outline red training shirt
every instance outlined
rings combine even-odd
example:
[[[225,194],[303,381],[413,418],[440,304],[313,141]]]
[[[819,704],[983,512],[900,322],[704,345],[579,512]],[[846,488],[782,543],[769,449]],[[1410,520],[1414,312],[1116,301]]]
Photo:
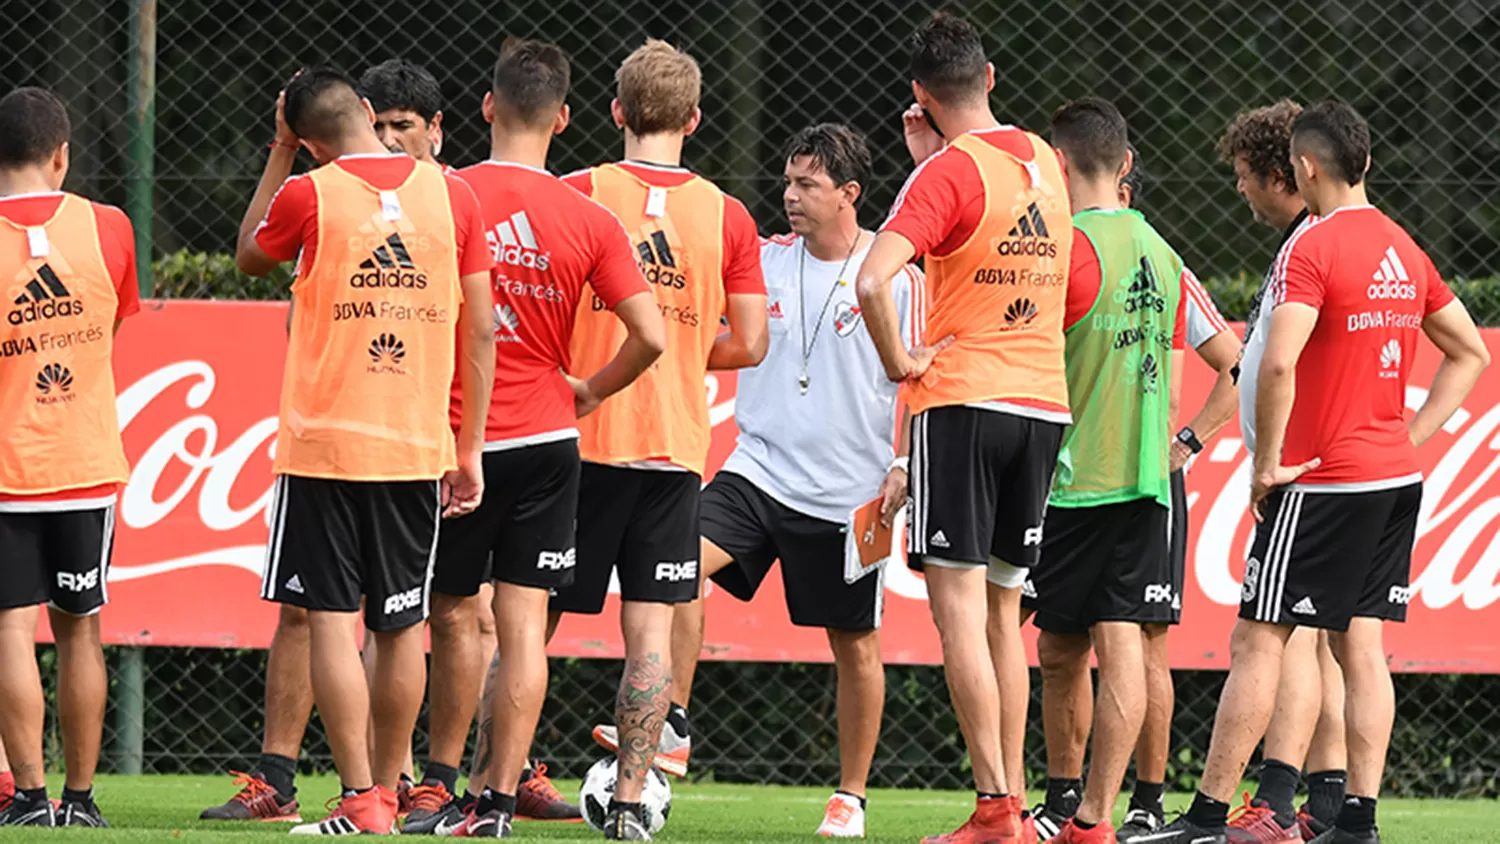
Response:
[[[613,310],[624,298],[651,291],[639,269],[631,242],[619,220],[600,204],[570,188],[550,173],[520,164],[486,161],[457,172],[479,198],[489,248],[496,264],[491,273],[497,344],[494,390],[486,430],[486,450],[499,450],[577,437],[574,393],[561,373],[571,368],[570,347],[578,306],[586,285],[591,287],[596,306]],[[461,417],[461,389],[455,377],[450,419],[456,429]]]
[[[1271,292],[1277,307],[1295,302],[1318,310],[1318,321],[1296,364],[1296,394],[1287,426],[1281,463],[1292,466],[1320,457],[1320,467],[1302,476],[1297,485],[1327,492],[1355,492],[1401,487],[1421,480],[1420,466],[1406,426],[1405,393],[1423,319],[1455,299],[1428,257],[1401,227],[1373,206],[1342,207],[1295,233],[1282,253]]]
[[[299,257],[305,266],[312,266],[317,240],[317,193],[307,173],[290,177],[277,192],[254,235],[256,243],[272,260],[287,261]],[[460,276],[489,271],[494,264],[484,240],[484,227],[478,201],[467,183],[450,173],[445,175],[454,219]],[[337,166],[380,190],[394,190],[402,185],[417,165],[415,160],[402,153],[347,155],[325,166]]]
[[[722,275],[725,292],[730,295],[741,294],[766,295],[766,289],[760,263],[760,239],[756,224],[746,208],[740,201],[725,193],[724,199]],[[650,185],[669,188],[683,184],[695,176],[686,168],[629,161],[618,162],[618,165]],[[563,181],[587,196],[592,196],[592,170],[584,169],[561,177]]]
[[[95,215],[102,257],[115,286],[117,298],[115,321],[139,313],[140,307],[134,231],[129,219],[120,208],[96,202],[90,202]],[[0,197],[0,216],[21,227],[42,226],[52,218],[65,196],[61,191]],[[78,502],[99,502],[118,494],[118,484],[105,484],[99,486],[28,496],[0,494],[0,511],[6,510],[5,503],[24,503],[28,509],[71,509]]]

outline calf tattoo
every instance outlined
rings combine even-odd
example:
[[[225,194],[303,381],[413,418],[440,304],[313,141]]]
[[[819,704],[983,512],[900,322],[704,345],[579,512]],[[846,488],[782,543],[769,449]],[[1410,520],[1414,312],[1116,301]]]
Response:
[[[468,789],[476,794],[481,790],[474,782],[487,784],[488,772],[492,754],[492,725],[494,713],[494,698],[500,661],[500,655],[497,649],[488,669],[483,688],[483,692],[478,711],[476,740],[470,775],[471,783]]]
[[[628,660],[616,703],[616,721],[619,733],[619,777],[624,780],[644,782],[644,778],[653,763],[670,702],[671,674],[661,654],[656,651]]]

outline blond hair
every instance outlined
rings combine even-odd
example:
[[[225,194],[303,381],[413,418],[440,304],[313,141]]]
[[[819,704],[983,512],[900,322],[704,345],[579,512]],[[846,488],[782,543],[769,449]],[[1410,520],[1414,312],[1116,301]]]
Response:
[[[666,42],[658,39],[649,39],[626,58],[616,73],[617,97],[624,113],[626,127],[637,136],[684,130],[692,120],[699,104],[702,78],[699,66],[693,58]]]

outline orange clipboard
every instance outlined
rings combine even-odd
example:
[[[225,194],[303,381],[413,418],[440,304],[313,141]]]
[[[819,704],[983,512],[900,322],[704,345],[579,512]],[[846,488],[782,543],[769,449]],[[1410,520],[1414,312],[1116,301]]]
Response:
[[[893,547],[894,535],[893,528],[884,526],[880,520],[882,498],[877,498],[852,511],[847,528],[845,578],[846,583],[852,583],[874,572],[879,571],[890,558],[901,552]],[[897,518],[893,519],[893,525],[902,524],[898,510]]]

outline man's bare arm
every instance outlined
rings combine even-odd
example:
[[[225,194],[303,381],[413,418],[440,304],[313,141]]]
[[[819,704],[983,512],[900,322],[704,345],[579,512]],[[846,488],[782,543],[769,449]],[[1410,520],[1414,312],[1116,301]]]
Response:
[[[633,383],[664,352],[666,340],[665,325],[653,294],[649,291],[631,295],[615,306],[614,313],[626,325],[627,337],[609,363],[585,379],[568,379],[574,389],[577,414],[580,418],[593,411],[606,399]]]
[[[276,136],[256,191],[240,225],[236,251],[236,264],[241,271],[251,276],[264,276],[273,270],[280,262],[266,254],[255,241],[256,228],[265,217],[275,195],[291,174],[299,142],[284,120],[284,106],[285,96],[284,91],[278,98],[276,110]]]
[[[1467,397],[1490,362],[1489,352],[1463,303],[1456,299],[1425,318],[1422,327],[1425,334],[1444,354],[1444,359],[1437,370],[1425,401],[1408,426],[1413,442],[1419,447],[1442,427]]]
[[[917,361],[907,349],[901,336],[899,313],[891,291],[892,278],[915,256],[915,248],[904,236],[888,231],[878,233],[856,275],[856,291],[866,327],[875,345],[888,378],[894,381],[902,381],[919,374]]]
[[[729,370],[756,366],[764,359],[769,343],[767,320],[767,296],[763,294],[740,293],[727,295],[726,314],[730,330],[717,336],[709,355],[708,368],[712,370]]]

